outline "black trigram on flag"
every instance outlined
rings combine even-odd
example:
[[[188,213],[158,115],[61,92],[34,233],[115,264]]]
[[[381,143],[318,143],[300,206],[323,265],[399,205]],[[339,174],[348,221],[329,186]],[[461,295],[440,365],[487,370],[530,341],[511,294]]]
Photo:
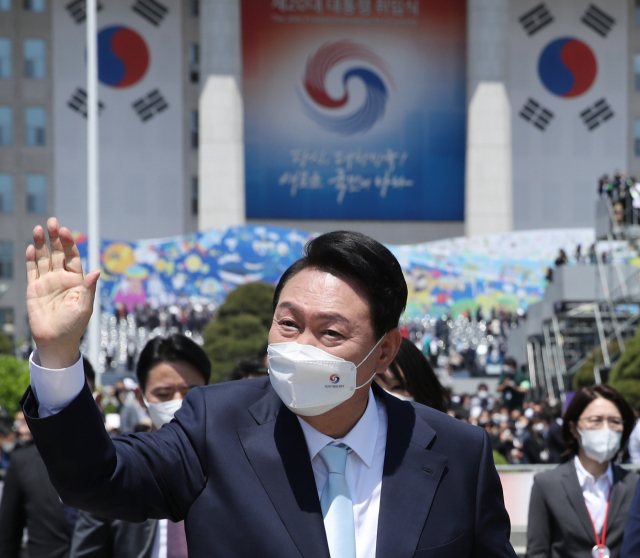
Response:
[[[580,113],[580,116],[590,132],[615,115],[613,111],[604,98],[602,98],[592,105]]]
[[[533,99],[529,98],[518,114],[525,120],[532,123],[534,126],[544,132],[550,123],[554,116],[552,112]]]
[[[137,13],[155,26],[159,25],[165,17],[168,12],[168,8],[156,0],[137,0],[132,7],[133,11]]]
[[[68,101],[67,105],[73,110],[77,112],[86,118],[87,116],[87,91],[79,87],[78,87],[72,95],[71,99]],[[98,110],[100,114],[104,108],[104,104],[98,100]]]
[[[582,17],[581,21],[597,33],[603,37],[606,37],[614,25],[616,20],[594,5],[592,3]]]
[[[145,122],[164,110],[168,108],[168,104],[157,88],[145,96],[133,103],[133,107],[136,112],[143,122]]]
[[[520,17],[519,20],[527,34],[531,36],[543,28],[551,23],[554,19],[551,13],[547,8],[544,3],[541,3]]]
[[[74,21],[78,24],[83,23],[86,19],[86,0],[73,0],[66,5],[66,9]],[[102,11],[103,7],[101,2],[97,2],[97,7],[98,11]]]

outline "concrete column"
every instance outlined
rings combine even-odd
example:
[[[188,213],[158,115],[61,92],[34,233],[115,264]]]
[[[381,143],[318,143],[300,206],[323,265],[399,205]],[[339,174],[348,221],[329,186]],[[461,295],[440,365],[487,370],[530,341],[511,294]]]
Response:
[[[201,21],[201,77],[203,85],[199,105],[199,201],[198,229],[202,229],[245,224],[245,194],[243,120],[241,38],[240,0],[202,0],[200,17]]]
[[[511,112],[506,87],[507,60],[508,0],[468,0],[468,68],[467,72],[468,88],[467,146],[465,192],[465,231],[467,235],[496,233],[510,231],[513,226],[511,128]]]

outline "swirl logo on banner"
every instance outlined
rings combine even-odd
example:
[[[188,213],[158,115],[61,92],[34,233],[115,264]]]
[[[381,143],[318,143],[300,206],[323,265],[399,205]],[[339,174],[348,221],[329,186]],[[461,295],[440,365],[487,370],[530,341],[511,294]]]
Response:
[[[387,82],[392,83],[391,75],[384,60],[367,47],[347,40],[327,43],[322,46],[308,59],[303,80],[304,89],[307,95],[300,94],[306,114],[325,130],[343,135],[351,135],[368,131],[384,116],[388,95],[388,87],[382,76],[386,78]],[[344,65],[342,79],[343,92],[341,98],[333,98],[326,89],[328,75],[335,67],[347,61],[357,61],[362,65]],[[365,86],[365,97],[359,107],[351,108],[348,82],[353,78],[358,78]]]
[[[98,51],[99,55],[98,76],[101,83],[116,88],[124,88],[134,85],[143,78],[149,66],[150,57],[147,45],[143,38],[133,29],[120,25],[105,27],[98,33]]]
[[[548,91],[555,95],[565,98],[577,97],[589,90],[597,77],[597,63],[594,53],[588,45],[580,40],[572,37],[562,37],[551,42],[543,49],[538,62],[538,71],[540,79]]]

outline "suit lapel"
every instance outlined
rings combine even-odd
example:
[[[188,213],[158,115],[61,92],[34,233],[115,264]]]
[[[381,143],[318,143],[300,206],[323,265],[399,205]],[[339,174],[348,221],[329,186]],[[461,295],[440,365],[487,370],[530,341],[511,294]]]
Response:
[[[275,392],[267,391],[266,395],[249,409],[258,424],[247,428],[238,429],[238,433],[246,455],[281,519],[301,554],[305,558],[329,558],[329,553],[322,515],[314,477],[303,432],[295,415],[283,405]]]
[[[570,460],[564,469],[561,482],[563,488],[571,505],[583,528],[594,545],[596,544],[593,524],[586,506],[573,460]]]
[[[377,394],[385,397],[388,417],[388,427],[378,525],[376,557],[381,558],[401,558],[410,557],[414,555],[437,489],[446,467],[447,458],[441,455],[426,449],[435,437],[435,431],[421,418],[417,416],[412,406],[393,397],[379,391],[373,387]]]

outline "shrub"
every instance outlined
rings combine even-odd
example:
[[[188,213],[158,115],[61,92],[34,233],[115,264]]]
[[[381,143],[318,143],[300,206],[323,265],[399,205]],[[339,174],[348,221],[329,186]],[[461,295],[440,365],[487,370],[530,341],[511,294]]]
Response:
[[[629,403],[636,411],[640,411],[640,327],[633,337],[625,343],[625,350],[618,362],[611,372],[609,381],[609,385],[621,393]]]
[[[19,409],[19,400],[27,388],[30,382],[28,362],[6,355],[0,355],[0,406],[4,409],[11,415],[15,414]]]
[[[206,327],[203,333],[204,341],[204,349],[212,363],[211,383],[223,382],[240,358],[256,358],[258,351],[267,341],[269,329],[272,321],[272,302],[274,287],[264,283],[252,283],[239,287],[229,294],[226,300],[220,308],[215,318]]]

